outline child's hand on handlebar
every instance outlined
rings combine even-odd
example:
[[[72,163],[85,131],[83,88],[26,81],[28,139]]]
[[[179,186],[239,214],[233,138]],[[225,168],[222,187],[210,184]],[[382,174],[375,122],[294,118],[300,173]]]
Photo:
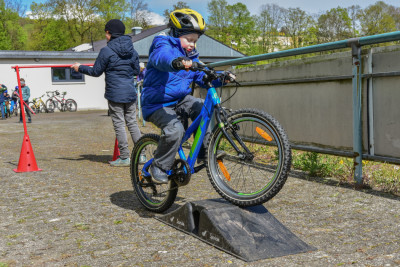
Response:
[[[179,57],[174,60],[173,59],[172,65],[175,69],[180,70],[184,70],[189,71],[189,70],[192,66],[193,62],[192,61],[189,57]]]
[[[224,80],[225,83],[234,82],[236,80],[236,76],[231,72],[229,71],[225,71],[224,74],[224,78],[225,82]]]

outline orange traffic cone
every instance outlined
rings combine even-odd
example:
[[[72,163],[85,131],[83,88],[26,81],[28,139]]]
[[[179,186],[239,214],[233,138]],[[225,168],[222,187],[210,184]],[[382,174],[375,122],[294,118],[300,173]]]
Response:
[[[25,134],[24,137],[21,150],[18,167],[18,168],[13,170],[16,172],[29,172],[40,171],[42,170],[38,168],[34,154],[30,141],[28,134]]]
[[[118,142],[116,138],[115,143],[114,151],[113,156],[112,162],[113,161],[114,161],[118,159],[120,155],[119,147],[118,146]]]

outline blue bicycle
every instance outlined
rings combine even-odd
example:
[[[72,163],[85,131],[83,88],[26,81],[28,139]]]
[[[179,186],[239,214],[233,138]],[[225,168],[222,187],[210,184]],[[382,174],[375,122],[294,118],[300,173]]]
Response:
[[[204,80],[209,88],[201,113],[187,129],[183,138],[178,152],[179,156],[175,161],[172,169],[167,172],[169,180],[168,184],[160,184],[152,181],[149,169],[161,136],[154,134],[145,134],[137,142],[132,153],[130,170],[132,183],[136,194],[142,205],[153,212],[162,212],[166,210],[174,203],[179,187],[183,186],[188,184],[193,174],[205,168],[211,183],[215,190],[224,198],[234,204],[243,207],[258,205],[267,201],[276,195],[281,189],[286,181],[291,165],[291,148],[286,133],[275,118],[263,111],[252,109],[241,109],[231,113],[222,107],[220,99],[215,88],[211,86],[211,81],[226,77],[224,73],[218,73],[199,64],[194,64],[191,69],[205,72]],[[210,135],[207,145],[205,163],[195,166],[198,154],[213,115],[214,113],[217,123]],[[196,130],[196,133],[192,144],[186,156],[182,146]],[[146,155],[147,162],[140,161],[142,155]]]

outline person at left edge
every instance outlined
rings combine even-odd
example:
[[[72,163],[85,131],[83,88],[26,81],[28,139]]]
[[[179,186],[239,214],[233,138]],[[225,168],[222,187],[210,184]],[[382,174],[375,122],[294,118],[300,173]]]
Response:
[[[113,166],[130,166],[129,151],[127,137],[125,129],[125,122],[135,144],[141,136],[141,133],[136,120],[136,108],[137,94],[134,85],[134,76],[139,74],[139,57],[133,46],[131,37],[124,35],[125,31],[125,26],[119,19],[112,19],[105,24],[105,33],[107,41],[107,46],[101,49],[93,67],[86,66],[76,63],[71,66],[75,71],[92,76],[98,77],[105,72],[105,97],[108,101],[108,104],[120,152],[120,157],[114,161],[109,162]]]
[[[5,117],[5,111],[4,107],[5,103],[4,104],[7,92],[7,87],[5,85],[1,84],[0,85],[0,106],[2,118],[4,121]]]

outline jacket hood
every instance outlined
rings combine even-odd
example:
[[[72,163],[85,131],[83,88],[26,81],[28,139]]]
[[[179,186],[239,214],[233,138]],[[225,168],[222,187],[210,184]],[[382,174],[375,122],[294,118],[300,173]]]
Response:
[[[131,37],[130,37],[126,35],[110,40],[107,44],[107,46],[115,52],[119,57],[124,58],[130,58],[133,54],[134,50],[132,42]]]

